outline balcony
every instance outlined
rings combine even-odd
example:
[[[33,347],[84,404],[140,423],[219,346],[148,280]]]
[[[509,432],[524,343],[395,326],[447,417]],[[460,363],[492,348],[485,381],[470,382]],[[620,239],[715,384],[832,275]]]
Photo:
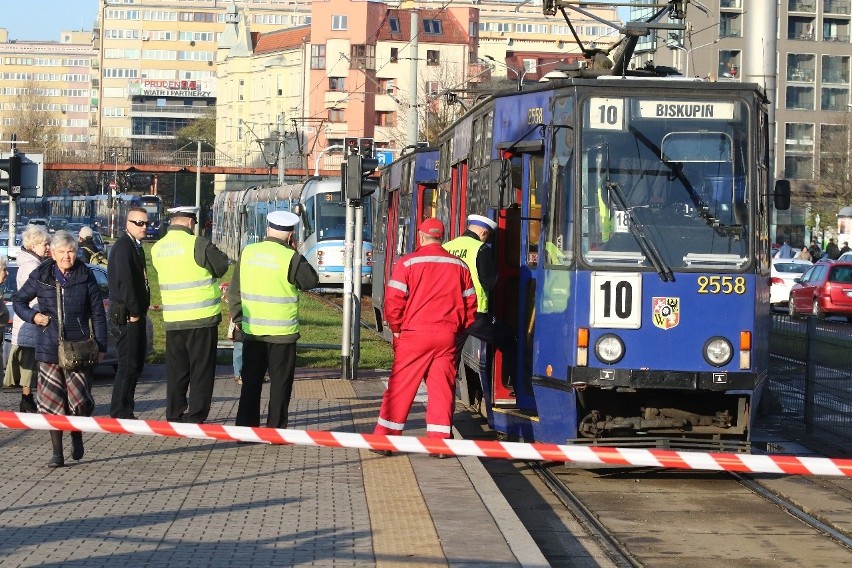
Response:
[[[824,3],[823,10],[824,14],[831,14],[850,15],[852,12],[850,9],[850,4],[852,4],[849,0],[825,0]]]
[[[815,76],[815,71],[811,69],[798,68],[788,67],[787,74],[787,80],[791,82],[804,82],[813,83]]]
[[[788,12],[795,12],[814,13],[816,10],[816,0],[788,0]]]

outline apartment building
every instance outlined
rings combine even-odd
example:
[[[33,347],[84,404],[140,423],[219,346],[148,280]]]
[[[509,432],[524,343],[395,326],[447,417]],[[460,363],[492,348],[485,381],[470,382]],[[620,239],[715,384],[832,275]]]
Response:
[[[91,67],[96,56],[91,44],[91,34],[87,32],[63,32],[60,41],[10,41],[7,30],[0,28],[0,139],[9,140],[12,134],[23,136],[57,136],[54,141],[66,146],[85,145],[89,139],[90,88],[97,78]],[[40,140],[31,140],[34,145]],[[40,122],[44,127],[36,126]]]
[[[780,0],[777,27],[767,23],[765,33],[777,33],[777,90],[769,96],[776,102],[775,177],[791,180],[794,204],[788,212],[777,212],[777,239],[786,236],[798,244],[810,240],[814,223],[808,212],[818,197],[815,189],[821,179],[833,174],[838,164],[838,149],[848,157],[850,118],[850,58],[852,51],[850,40],[850,19],[852,4],[851,0]],[[685,74],[721,81],[737,81],[745,57],[743,36],[748,4],[747,0],[717,0],[702,2],[709,9],[708,13],[689,7],[687,32],[652,36],[641,42],[642,52],[638,61],[653,59],[655,63],[675,66]],[[635,7],[630,19],[638,18],[647,12]],[[829,219],[829,228],[833,228],[835,220]]]

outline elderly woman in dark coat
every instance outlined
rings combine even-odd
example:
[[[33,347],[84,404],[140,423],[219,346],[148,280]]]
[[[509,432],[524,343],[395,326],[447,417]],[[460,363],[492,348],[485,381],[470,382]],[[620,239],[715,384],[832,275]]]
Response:
[[[31,273],[28,279],[13,297],[14,312],[25,321],[42,327],[35,350],[38,363],[38,385],[36,401],[39,412],[62,415],[91,416],[95,408],[90,388],[91,370],[69,371],[60,366],[58,360],[58,323],[63,325],[64,338],[72,342],[87,339],[92,328],[102,360],[107,346],[107,334],[106,318],[100,289],[90,269],[76,257],[77,243],[71,233],[59,231],[53,235],[50,245],[51,259],[43,263]],[[64,466],[62,431],[50,431],[53,455],[47,466],[52,467]],[[72,459],[82,459],[84,451],[81,432],[72,432]],[[61,288],[64,322],[58,322],[57,297],[57,282]],[[28,305],[35,297],[38,301],[38,311]]]

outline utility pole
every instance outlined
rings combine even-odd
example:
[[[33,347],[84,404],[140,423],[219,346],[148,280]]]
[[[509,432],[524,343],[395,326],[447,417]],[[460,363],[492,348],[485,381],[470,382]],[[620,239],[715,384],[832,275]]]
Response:
[[[416,148],[419,136],[418,89],[418,70],[419,48],[418,36],[419,34],[418,12],[413,7],[410,11],[410,37],[412,38],[410,44],[410,65],[409,69],[410,73],[411,111],[408,116],[407,140],[407,144]]]
[[[200,232],[199,228],[201,216],[201,170],[201,145],[203,141],[202,139],[197,139],[197,158],[196,162],[197,168],[196,176],[195,197],[196,216],[198,220],[195,225],[194,232],[195,236],[199,236]]]

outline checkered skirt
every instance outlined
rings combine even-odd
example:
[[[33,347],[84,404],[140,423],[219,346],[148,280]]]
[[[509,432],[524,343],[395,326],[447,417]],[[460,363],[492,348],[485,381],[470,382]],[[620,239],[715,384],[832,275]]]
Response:
[[[95,404],[91,391],[91,371],[69,371],[54,363],[38,362],[38,387],[36,397],[36,402],[39,412],[62,415],[89,416],[93,414]]]

